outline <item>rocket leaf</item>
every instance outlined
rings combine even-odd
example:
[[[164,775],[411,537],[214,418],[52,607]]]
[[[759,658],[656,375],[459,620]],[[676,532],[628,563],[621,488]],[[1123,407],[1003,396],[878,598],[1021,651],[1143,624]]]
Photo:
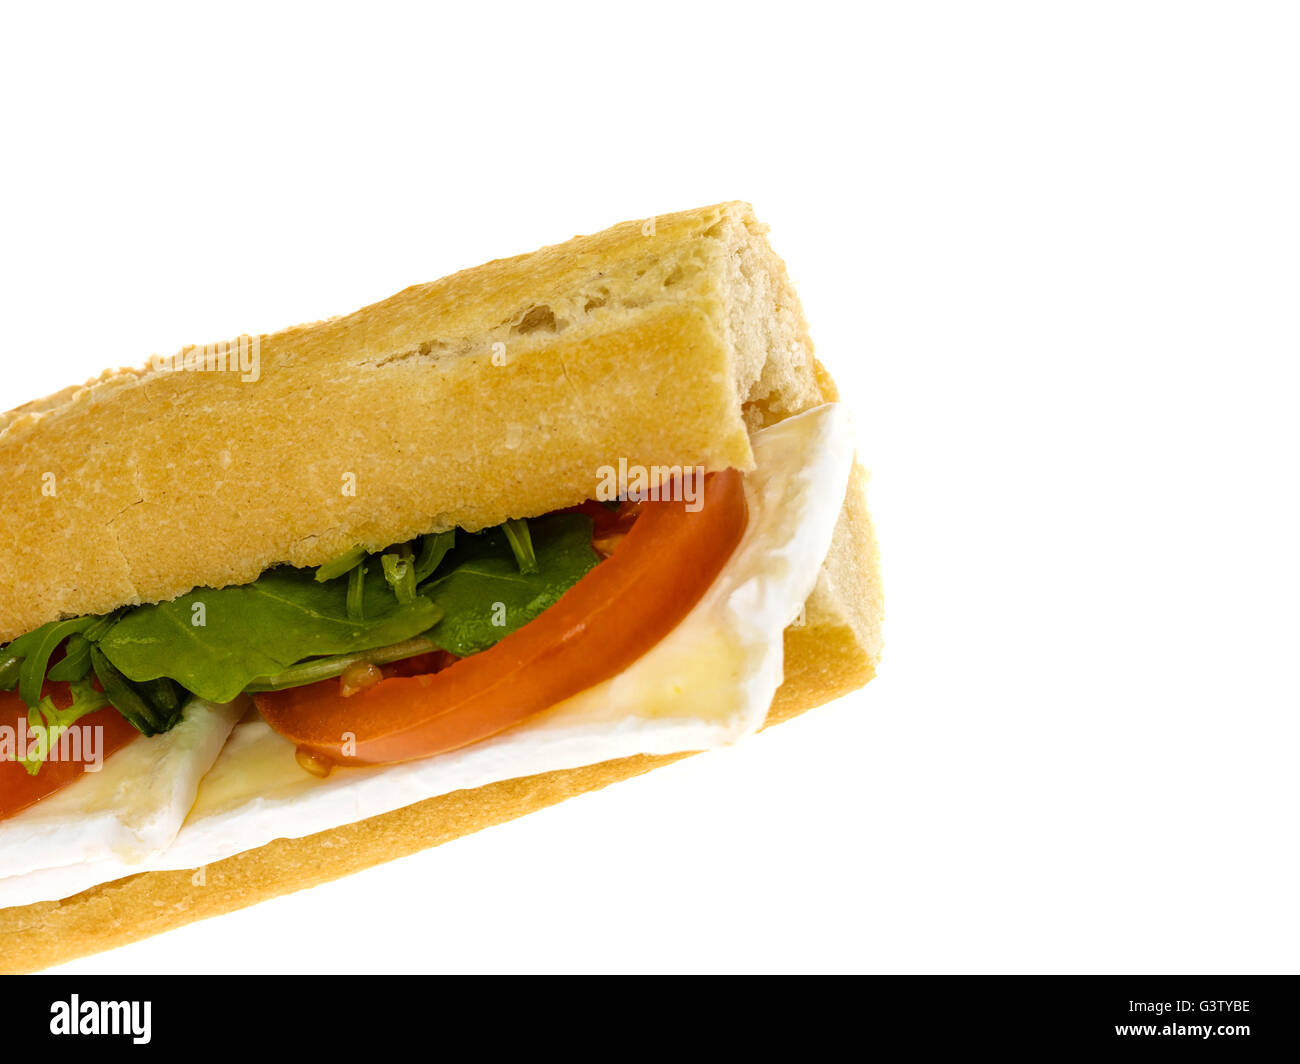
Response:
[[[442,612],[427,597],[417,596],[408,604],[398,603],[384,578],[380,566],[374,565],[363,584],[364,620],[348,616],[346,580],[318,582],[312,570],[282,567],[268,571],[252,584],[216,589],[198,589],[169,602],[138,607],[122,617],[98,643],[106,658],[129,679],[138,683],[167,676],[201,697],[218,703],[234,699],[254,678],[276,674],[306,658],[367,650],[407,640],[426,631],[438,621]]]
[[[461,657],[489,648],[553,604],[600,560],[592,546],[591,519],[581,514],[559,513],[528,520],[535,571],[522,573],[510,540],[501,526],[479,533],[458,535],[455,547],[445,556],[433,579],[421,585],[420,593],[434,599],[445,613],[442,619],[427,635],[437,645]]]

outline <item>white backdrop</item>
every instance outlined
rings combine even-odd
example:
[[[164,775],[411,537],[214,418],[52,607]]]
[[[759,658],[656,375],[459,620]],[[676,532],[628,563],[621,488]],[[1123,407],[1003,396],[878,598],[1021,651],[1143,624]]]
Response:
[[[882,544],[888,608],[884,664],[866,690],[751,740],[349,879],[68,966],[90,971],[1294,971],[1297,966],[1297,528],[1295,423],[1300,220],[1296,9],[1272,3],[707,4],[612,5],[282,6],[7,8],[0,25],[3,366],[0,409],[178,346],[344,313],[415,282],[618,222],[736,197],[753,201],[803,295],[819,350],[855,412]]]

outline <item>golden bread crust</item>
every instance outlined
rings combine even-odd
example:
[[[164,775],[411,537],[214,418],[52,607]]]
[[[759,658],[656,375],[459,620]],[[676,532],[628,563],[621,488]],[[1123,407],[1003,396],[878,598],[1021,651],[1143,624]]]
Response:
[[[0,416],[0,461],[10,478],[0,522],[0,643],[51,620],[173,598],[195,587],[248,583],[274,564],[318,565],[360,542],[373,550],[451,526],[474,529],[567,506],[593,496],[604,465],[751,467],[748,429],[821,402],[804,316],[784,270],[747,205],[732,203],[636,222],[417,286],[347,316],[258,338],[258,373],[123,369]]]

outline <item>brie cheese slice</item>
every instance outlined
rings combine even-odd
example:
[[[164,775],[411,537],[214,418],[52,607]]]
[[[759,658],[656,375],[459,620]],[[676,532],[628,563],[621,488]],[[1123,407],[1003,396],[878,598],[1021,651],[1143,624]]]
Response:
[[[137,739],[104,761],[99,771],[84,773],[80,779],[15,816],[0,821],[0,877],[106,859],[138,863],[170,846],[193,804],[202,779],[222,749],[236,721],[250,708],[249,700],[243,697],[225,705],[194,699],[186,706],[181,722],[165,734]]]

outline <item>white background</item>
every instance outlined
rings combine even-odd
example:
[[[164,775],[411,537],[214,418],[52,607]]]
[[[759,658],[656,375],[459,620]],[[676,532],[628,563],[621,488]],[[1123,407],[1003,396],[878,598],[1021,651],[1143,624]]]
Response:
[[[820,351],[855,411],[883,548],[888,607],[884,664],[867,689],[749,741],[370,872],[69,966],[75,971],[530,971],[1241,972],[1297,969],[1297,574],[1296,432],[1300,207],[1296,9],[1263,3],[641,5],[319,6],[8,8],[0,28],[3,408],[155,352],[341,313],[422,280],[628,219],[739,197],[753,201],[801,291]]]

